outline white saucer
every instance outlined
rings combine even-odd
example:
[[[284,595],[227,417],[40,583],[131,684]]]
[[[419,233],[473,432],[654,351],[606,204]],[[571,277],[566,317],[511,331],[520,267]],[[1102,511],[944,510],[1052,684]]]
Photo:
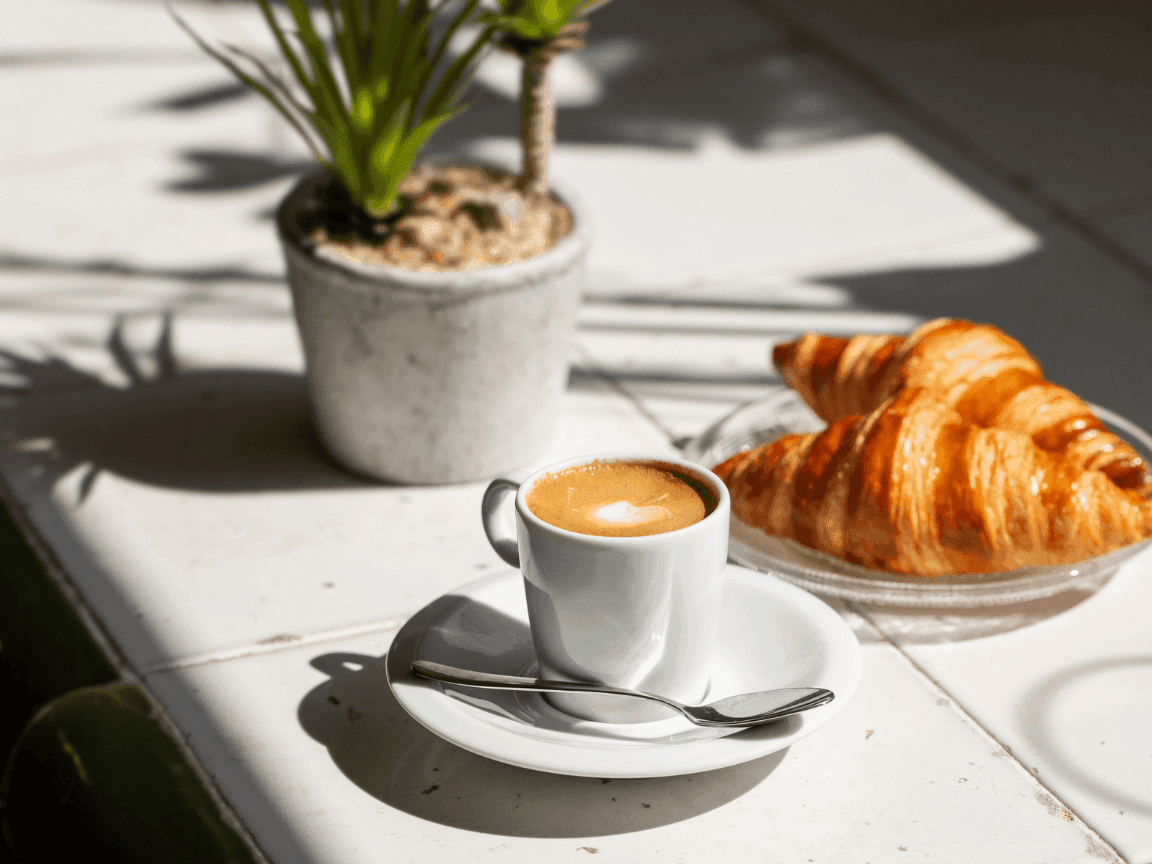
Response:
[[[581,720],[554,709],[539,694],[456,687],[416,678],[409,670],[413,660],[424,659],[470,669],[517,675],[534,675],[536,667],[520,573],[510,570],[479,579],[430,604],[408,621],[395,638],[387,656],[388,681],[399,703],[420,723],[439,736],[467,750],[506,763],[544,772],[603,778],[634,778],[689,774],[739,764],[780,750],[815,731],[845,706],[860,680],[861,662],[857,640],[842,618],[821,600],[772,576],[730,564],[727,568],[720,632],[707,701],[741,693],[780,687],[812,686],[831,689],[837,696],[831,704],[771,724],[743,730],[703,729],[678,716],[648,723],[610,724]]]

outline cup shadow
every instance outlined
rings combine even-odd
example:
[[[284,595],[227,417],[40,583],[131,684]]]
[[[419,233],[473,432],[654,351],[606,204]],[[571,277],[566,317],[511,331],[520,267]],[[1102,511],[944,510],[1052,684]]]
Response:
[[[413,719],[394,697],[387,678],[386,657],[333,652],[312,659],[312,665],[331,677],[302,698],[297,717],[304,730],[327,748],[334,763],[358,787],[389,806],[429,821],[477,832],[509,836],[549,838],[601,836],[646,830],[693,818],[735,800],[762,782],[783,760],[786,749],[740,765],[691,775],[636,779],[591,778],[544,773],[501,763],[465,750],[436,736]],[[511,637],[499,628],[485,626],[472,632],[484,635],[474,643],[454,642],[454,649],[465,652],[470,668],[508,671],[507,645],[525,645],[522,636]],[[419,613],[434,620],[442,611],[459,603],[459,598],[448,595]],[[491,616],[501,614],[479,603],[462,614]],[[508,625],[523,628],[525,624],[507,618]]]
[[[1116,676],[1127,676],[1136,682],[1146,680],[1152,671],[1152,656],[1137,655],[1106,658],[1070,667],[1039,682],[1029,692],[1018,715],[1021,728],[1026,738],[1052,770],[1086,793],[1132,815],[1152,817],[1152,797],[1146,785],[1142,794],[1135,792],[1136,784],[1129,782],[1126,787],[1086,754],[1077,752],[1062,741],[1058,720],[1058,702],[1069,697],[1069,693],[1083,692],[1086,687],[1097,692],[1115,686]],[[1144,736],[1138,736],[1127,741],[1134,751]],[[1092,712],[1085,712],[1088,724],[1093,722]]]

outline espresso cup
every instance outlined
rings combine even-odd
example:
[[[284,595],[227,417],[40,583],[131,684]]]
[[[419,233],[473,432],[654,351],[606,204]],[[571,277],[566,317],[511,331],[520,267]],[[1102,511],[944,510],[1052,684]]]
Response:
[[[613,454],[568,460],[532,473],[514,472],[492,481],[481,503],[483,524],[490,543],[501,558],[522,571],[530,626],[541,677],[638,689],[697,705],[707,692],[722,595],[722,575],[727,557],[730,503],[727,487],[710,471],[680,459],[626,454]],[[616,528],[666,504],[629,503],[623,489],[617,501],[610,492],[589,516],[575,515],[575,529],[549,523],[528,505],[534,493],[572,474],[576,499],[583,495],[581,475],[596,475],[602,487],[629,465],[653,468],[677,478],[699,495],[704,507],[699,521],[672,520],[672,529],[626,537],[585,532],[605,525],[618,535]],[[547,694],[552,705],[580,718],[605,722],[639,722],[669,717],[668,708],[643,700],[592,694]]]

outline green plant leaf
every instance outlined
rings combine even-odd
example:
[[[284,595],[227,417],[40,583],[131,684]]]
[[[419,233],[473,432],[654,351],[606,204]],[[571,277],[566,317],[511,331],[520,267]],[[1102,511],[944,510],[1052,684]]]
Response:
[[[352,16],[350,25],[344,3],[339,11],[331,0],[322,0],[333,34],[333,41],[342,66],[344,77],[350,93],[354,93],[361,85],[359,73],[359,45],[355,30],[355,15]]]
[[[358,88],[354,93],[352,110],[351,114],[353,125],[358,131],[367,131],[372,128],[375,111],[373,94],[365,88]]]
[[[396,155],[399,160],[412,164],[419,151],[439,126],[464,110],[464,106],[459,106],[453,110],[425,119],[406,135],[400,145]]]
[[[464,23],[478,7],[480,0],[469,0],[461,12],[452,22],[439,41],[433,54],[426,64],[418,82],[415,86],[417,93],[422,94],[427,90],[435,71],[440,65],[452,39]],[[415,110],[418,106],[418,102],[414,100],[411,107],[407,124],[410,129],[416,124]],[[487,43],[491,36],[490,34],[480,47]]]
[[[304,0],[284,0],[297,24],[297,35],[309,60],[313,72],[314,110],[328,113],[333,121],[348,115],[341,94],[340,88],[331,68],[327,50],[314,29],[308,7]]]
[[[275,15],[271,0],[256,0],[295,83],[283,81],[256,56],[237,48],[214,49],[181,22],[201,47],[270,102],[308,142],[318,160],[329,168],[357,207],[380,219],[395,205],[399,184],[436,128],[463,109],[457,103],[471,77],[478,54],[494,39],[499,30],[492,25],[483,28],[464,54],[447,63],[448,44],[466,22],[477,20],[480,0],[445,0],[432,8],[428,0],[321,0],[316,14],[324,16],[332,31],[331,44],[326,44],[317,30],[309,0],[283,0],[295,25],[294,32]],[[436,44],[432,44],[433,20],[445,23],[435,28]],[[548,0],[563,5],[573,0]]]
[[[366,34],[365,35],[364,5],[356,0],[338,0],[338,5],[343,26],[343,30],[349,42],[355,49],[355,62],[358,68],[363,68],[365,42]]]
[[[392,79],[394,87],[393,92],[394,99],[409,102],[404,119],[405,129],[409,128],[414,114],[413,107],[417,105],[422,93],[415,87],[421,77],[421,71],[428,66],[428,51],[429,45],[428,34],[432,18],[431,14],[426,14],[421,18],[412,20],[412,28],[396,57]],[[400,102],[394,102],[394,106],[398,111]],[[410,2],[410,6],[417,5]]]
[[[312,81],[305,71],[296,53],[290,45],[267,0],[257,0],[266,21],[285,59],[289,64],[297,80],[316,106],[316,98]]]
[[[169,11],[177,22],[205,52],[222,64],[237,78],[267,100],[302,138],[318,162],[325,165],[327,161],[296,115],[289,109],[289,105],[306,118],[309,112],[295,102],[291,95],[259,60],[246,53],[233,48],[234,52],[253,62],[265,76],[267,83],[261,81],[246,73],[230,58],[207,43],[169,5]],[[278,86],[284,95],[279,95],[274,91]]]
[[[395,158],[403,138],[404,131],[400,122],[395,122],[386,133],[375,140],[370,155],[370,164],[374,171],[370,174],[371,179],[363,196],[363,209],[371,216],[385,216],[395,208],[399,183],[410,169],[410,165],[402,166],[401,161]]]
[[[405,35],[402,31],[403,12],[397,0],[377,0],[371,27],[373,38],[367,73],[372,80],[386,80],[390,78],[394,60]]]
[[[488,45],[499,31],[495,25],[489,25],[477,37],[467,51],[455,60],[444,74],[426,104],[425,116],[442,115],[460,94],[468,80],[467,72],[482,49]]]
[[[573,16],[589,4],[589,0],[501,0],[501,13],[487,13],[482,17],[486,23],[493,24],[519,38],[532,41],[543,41],[555,37]]]

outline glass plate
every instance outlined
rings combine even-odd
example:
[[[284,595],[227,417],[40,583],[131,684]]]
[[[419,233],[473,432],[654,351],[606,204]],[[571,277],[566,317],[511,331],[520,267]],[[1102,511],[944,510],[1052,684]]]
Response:
[[[890,606],[963,608],[984,607],[1035,600],[1093,583],[1101,584],[1125,561],[1144,549],[1149,540],[1071,565],[1032,567],[990,574],[964,574],[930,577],[902,575],[865,568],[810,549],[792,540],[771,536],[732,517],[728,558],[736,563],[777,575],[794,584],[820,594]],[[685,446],[685,458],[710,468],[739,451],[756,447],[786,434],[819,431],[826,426],[792,389],[783,389],[741,406]],[[1089,405],[1108,428],[1129,443],[1152,465],[1152,436],[1129,421],[1099,406]]]

